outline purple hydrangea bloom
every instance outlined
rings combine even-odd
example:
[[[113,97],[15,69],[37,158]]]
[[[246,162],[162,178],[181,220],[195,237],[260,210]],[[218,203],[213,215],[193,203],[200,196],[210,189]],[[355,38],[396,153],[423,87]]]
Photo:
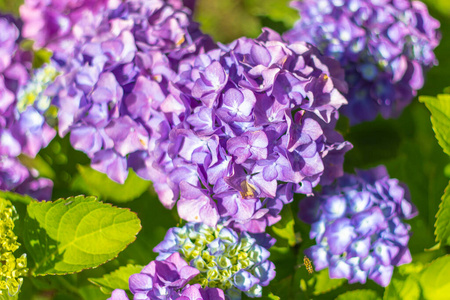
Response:
[[[268,250],[276,241],[267,234],[251,234],[247,232],[239,233],[221,224],[214,228],[201,223],[187,223],[183,228],[176,227],[169,229],[163,241],[155,247],[154,251],[159,253],[157,260],[163,261],[176,253],[180,253],[181,257],[201,273],[191,282],[199,283],[202,287],[217,288],[226,292],[227,299],[241,299],[242,292],[251,297],[262,297],[262,286],[267,286],[275,276],[275,267],[273,263],[267,260],[270,255]]]
[[[396,179],[390,179],[385,166],[381,166],[365,171],[357,171],[357,175],[344,175],[332,186],[324,187],[323,191],[318,195],[306,198],[300,202],[299,216],[302,221],[311,224],[310,238],[316,240],[317,244],[304,251],[313,261],[317,271],[329,267],[330,278],[347,278],[350,283],[360,282],[365,283],[368,277],[381,286],[387,286],[390,282],[394,267],[411,262],[411,256],[408,246],[410,235],[410,226],[401,221],[414,217],[417,213],[415,206],[411,203],[408,189]]]
[[[140,157],[136,165],[150,165],[157,170],[151,178],[163,204],[170,209],[176,202],[180,217],[191,222],[201,222],[214,227],[220,218],[226,218],[229,226],[251,232],[264,232],[265,228],[279,220],[278,214],[283,205],[292,201],[294,193],[310,194],[318,182],[326,183],[341,175],[343,155],[351,147],[334,129],[337,111],[346,101],[341,93],[346,91],[343,71],[335,60],[322,56],[316,48],[306,43],[285,44],[278,34],[266,29],[258,39],[241,38],[230,44],[181,61],[178,70],[178,76],[173,86],[169,86],[170,94],[161,102],[161,111],[170,117],[157,122],[159,145],[152,154],[153,160]]]
[[[300,11],[301,17],[293,29],[283,35],[289,41],[304,40],[316,45],[326,55],[335,57],[345,69],[347,81],[350,87],[348,94],[349,104],[342,108],[342,113],[349,117],[351,124],[373,120],[379,112],[385,118],[397,117],[424,84],[424,72],[438,63],[432,50],[439,44],[440,36],[438,30],[440,23],[430,16],[426,6],[421,1],[397,0],[364,1],[348,0],[339,1],[331,0],[306,0],[304,1],[292,1],[292,6]]]
[[[200,300],[225,300],[224,294],[222,290],[214,288],[202,288],[199,284],[189,285],[189,281],[199,274],[199,270],[192,267],[181,257],[179,253],[174,253],[163,260],[150,262],[140,273],[131,275],[129,279],[129,288],[135,299],[150,300]],[[125,291],[117,289],[113,291],[110,300],[127,300],[129,299]]]
[[[72,145],[77,149],[86,153],[91,159],[93,168],[106,174],[115,181],[123,183],[128,176],[128,168],[132,167],[144,178],[149,179],[140,168],[149,172],[150,164],[141,164],[141,157],[145,158],[157,148],[157,141],[168,136],[159,123],[168,119],[176,123],[179,112],[172,117],[170,113],[162,110],[162,104],[168,96],[171,87],[170,80],[174,79],[175,73],[179,60],[184,59],[214,45],[209,37],[201,33],[196,22],[192,22],[191,11],[182,5],[182,1],[142,0],[134,0],[121,3],[116,8],[108,8],[103,14],[100,22],[94,31],[90,31],[91,36],[84,36],[84,42],[77,43],[71,56],[60,59],[56,50],[54,63],[62,73],[47,93],[54,97],[53,102],[58,108],[59,135],[63,136],[69,133]]]
[[[24,23],[22,33],[24,37],[34,41],[34,45],[37,49],[45,47],[53,51],[66,53],[73,51],[76,44],[84,41],[84,35],[94,32],[100,21],[102,13],[106,10],[108,4],[114,6],[120,2],[113,0],[78,0],[74,1],[70,0],[26,0],[20,8],[20,16]]]
[[[36,170],[29,170],[21,164],[17,157],[22,154],[31,157],[35,157],[41,148],[45,148],[55,135],[55,131],[47,122],[45,115],[48,111],[51,101],[45,96],[43,91],[54,78],[52,71],[45,67],[36,71],[32,75],[31,68],[32,54],[19,48],[20,32],[12,17],[6,17],[0,17],[0,29],[2,33],[0,43],[0,190],[11,190],[21,193],[28,194],[41,200],[50,198],[53,184],[49,179],[37,178],[39,174]]]

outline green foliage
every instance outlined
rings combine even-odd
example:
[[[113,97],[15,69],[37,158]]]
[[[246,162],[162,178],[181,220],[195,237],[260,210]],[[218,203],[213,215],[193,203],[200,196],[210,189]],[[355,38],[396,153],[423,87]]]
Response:
[[[294,229],[295,221],[291,208],[291,205],[285,205],[282,210],[280,214],[281,220],[271,227],[274,233],[280,237],[287,240],[288,243],[291,247],[296,245],[300,241],[300,237],[296,234]]]
[[[450,183],[449,183],[442,198],[442,202],[441,202],[439,210],[436,216],[437,218],[435,225],[436,230],[435,231],[436,236],[436,240],[442,244],[450,246]]]
[[[420,277],[420,284],[422,288],[424,298],[432,300],[440,300],[449,299],[450,295],[450,255],[446,255],[437,259],[424,269]]]
[[[282,29],[287,30],[293,27],[294,23],[299,19],[299,15],[298,11],[293,9],[289,7],[290,0],[267,0],[263,1],[255,0],[245,0],[244,2],[246,6],[248,11],[253,15],[260,17],[267,18],[273,21],[282,23],[284,28],[279,28]],[[273,29],[278,29],[276,28],[270,27]]]
[[[424,299],[431,300],[439,300],[448,299],[450,294],[450,282],[448,279],[450,275],[450,255],[446,255],[435,260],[426,266],[421,263],[418,263],[402,266],[395,271],[390,284],[386,289],[384,296],[384,300],[401,300],[405,299],[412,300]]]
[[[219,1],[213,0],[197,0],[197,6],[194,17],[198,22],[202,24],[201,28],[206,33],[210,34],[214,40],[224,43],[228,43],[240,37],[244,36],[254,38],[258,36],[261,32],[261,26],[260,21],[257,17],[252,15],[247,11],[243,0],[223,0]],[[242,26],[242,22],[239,20],[245,20],[245,26]]]
[[[375,291],[362,289],[360,290],[350,291],[343,294],[342,294],[335,299],[338,300],[353,300],[357,299],[372,300],[381,300],[381,299],[377,294]]]
[[[98,202],[95,197],[76,196],[52,202],[34,202],[28,205],[24,234],[25,245],[35,264],[32,270],[32,275],[64,274],[78,272],[84,269],[96,267],[114,258],[133,241],[141,228],[140,221],[135,214],[127,209],[118,208],[111,205]]]
[[[93,286],[85,286],[80,289],[79,288],[79,293],[83,300],[104,300],[105,298],[105,296],[97,287]]]
[[[80,189],[84,189],[88,193],[92,195],[99,196],[101,199],[110,200],[114,202],[121,203],[131,201],[137,198],[149,189],[150,181],[147,181],[139,177],[134,171],[130,169],[129,174],[124,184],[120,184],[113,181],[105,174],[97,171],[88,166],[77,165],[77,167],[82,179],[76,184]]]
[[[0,198],[5,198],[3,199],[10,200],[14,205],[14,202],[17,202],[28,205],[29,204],[33,202],[37,201],[37,200],[27,195],[21,195],[13,192],[5,191],[0,190]]]
[[[15,15],[19,15],[19,8],[20,6],[23,2],[23,0],[0,0],[0,11],[3,12],[11,13]]]
[[[433,7],[435,9],[439,10],[439,12],[448,16],[450,16],[450,1],[446,0],[423,0],[429,7]]]
[[[313,295],[317,296],[318,295],[326,293],[332,290],[336,289],[341,286],[346,282],[346,279],[332,279],[329,277],[329,273],[328,269],[325,269],[315,273],[313,278],[312,278],[308,281],[308,285],[313,287]]]
[[[143,268],[143,266],[133,265],[126,265],[128,266],[123,266],[109,274],[104,275],[102,278],[89,278],[89,282],[90,281],[100,287],[101,291],[106,294],[110,294],[115,289],[119,289],[128,290],[129,287],[128,282],[129,277],[134,274],[139,273]]]
[[[411,264],[402,266],[394,270],[394,273],[392,277],[391,282],[386,289],[384,295],[383,300],[401,300],[405,299],[412,300],[416,300],[420,299],[421,295],[421,289],[419,283],[419,275],[423,268],[423,264],[417,263],[419,264]]]
[[[435,97],[426,96],[422,96],[418,99],[424,103],[430,111],[432,115],[431,120],[436,137],[439,143],[444,150],[444,152],[450,155],[450,95],[446,94],[442,94]]]

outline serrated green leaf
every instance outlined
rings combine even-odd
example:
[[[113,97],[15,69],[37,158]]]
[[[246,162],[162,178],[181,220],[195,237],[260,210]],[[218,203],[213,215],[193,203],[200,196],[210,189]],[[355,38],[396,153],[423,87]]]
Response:
[[[422,288],[424,299],[440,300],[449,299],[450,295],[450,255],[446,255],[435,260],[429,265],[424,269],[420,277],[420,283]]]
[[[33,202],[37,202],[37,200],[27,195],[21,195],[13,192],[7,191],[1,191],[0,189],[0,197],[10,201],[14,203],[15,202],[17,202],[28,205],[29,203]]]
[[[435,229],[436,241],[440,242],[445,245],[450,245],[450,183],[449,183],[441,200],[438,213],[437,213],[436,218]]]
[[[344,293],[344,294],[339,295],[336,299],[337,300],[353,300],[357,299],[372,300],[381,300],[381,299],[375,291],[371,290],[365,290],[361,289],[363,290],[356,290]]]
[[[292,247],[296,245],[299,242],[300,238],[295,232],[294,226],[295,224],[295,220],[290,205],[286,205],[282,210],[280,214],[281,220],[272,226],[273,232],[280,237],[287,240],[289,245]]]
[[[450,155],[450,95],[445,94],[441,94],[436,97],[424,96],[419,97],[419,100],[424,103],[431,113],[431,120],[434,132],[438,141],[440,145],[444,150],[444,152]]]
[[[100,287],[101,291],[106,294],[110,294],[115,289],[119,289],[128,290],[129,287],[128,282],[130,276],[134,274],[138,273],[142,270],[144,266],[135,265],[131,265],[123,266],[116,270],[111,273],[105,275],[101,278],[89,278],[89,281]]]
[[[32,273],[36,276],[41,275],[74,273],[89,268],[93,268],[114,258],[132,242],[141,228],[140,221],[136,214],[127,209],[118,208],[108,204],[100,202],[94,197],[77,196],[66,199],[60,199],[54,202],[34,202],[29,204],[27,210],[28,214],[25,220],[24,241],[27,249],[35,263]]]
[[[314,277],[309,280],[308,281],[308,286],[312,286],[313,288],[313,293],[315,296],[326,293],[332,290],[336,289],[341,286],[346,282],[346,279],[333,279],[329,277],[329,274],[328,269],[324,269],[314,274]]]
[[[137,198],[145,192],[150,186],[151,182],[140,178],[131,168],[129,174],[124,184],[120,184],[113,181],[105,174],[97,171],[87,166],[78,165],[77,168],[84,181],[83,184],[87,186],[87,191],[91,192],[91,193],[104,199],[120,203],[131,201]]]

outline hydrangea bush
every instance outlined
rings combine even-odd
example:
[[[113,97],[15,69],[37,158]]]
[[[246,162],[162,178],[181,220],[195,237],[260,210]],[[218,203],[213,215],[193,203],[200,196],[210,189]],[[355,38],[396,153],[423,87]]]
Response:
[[[19,9],[15,2],[0,2],[0,252],[0,299],[54,299],[125,300],[129,299],[232,300],[253,298],[272,299],[444,299],[448,297],[450,187],[438,201],[448,180],[448,159],[434,140],[432,129],[445,153],[449,155],[450,95],[444,94],[413,101],[419,89],[436,94],[443,88],[437,78],[448,78],[446,33],[450,20],[417,0],[348,0],[292,1],[290,9],[286,1],[245,1],[229,6],[227,1],[185,0],[25,0]],[[228,25],[216,29],[203,12],[211,12],[212,20],[226,19],[250,34],[227,40],[214,40]],[[425,106],[433,113],[430,126]]]

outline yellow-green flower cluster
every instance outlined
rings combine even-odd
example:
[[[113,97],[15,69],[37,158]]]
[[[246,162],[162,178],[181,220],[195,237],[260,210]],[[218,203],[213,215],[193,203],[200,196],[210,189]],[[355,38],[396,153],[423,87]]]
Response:
[[[1,242],[0,259],[1,264],[0,273],[0,295],[4,294],[7,291],[12,296],[17,294],[23,281],[22,276],[25,276],[28,271],[26,254],[22,254],[19,258],[16,258],[13,253],[18,249],[20,245],[17,241],[17,236],[13,233],[14,225],[14,220],[17,219],[17,214],[14,207],[10,201],[0,198],[0,244]]]
[[[241,292],[245,292],[249,297],[261,297],[262,286],[266,286],[275,275],[274,264],[267,260],[270,254],[266,247],[270,247],[271,237],[264,235],[253,236],[246,232],[238,233],[232,229],[219,224],[216,229],[201,223],[189,223],[181,228],[170,228],[164,240],[153,251],[161,253],[156,260],[163,260],[174,252],[180,253],[182,258],[192,266],[199,270],[199,274],[189,284],[199,283],[202,287],[217,288],[224,290],[229,299],[240,299]]]

